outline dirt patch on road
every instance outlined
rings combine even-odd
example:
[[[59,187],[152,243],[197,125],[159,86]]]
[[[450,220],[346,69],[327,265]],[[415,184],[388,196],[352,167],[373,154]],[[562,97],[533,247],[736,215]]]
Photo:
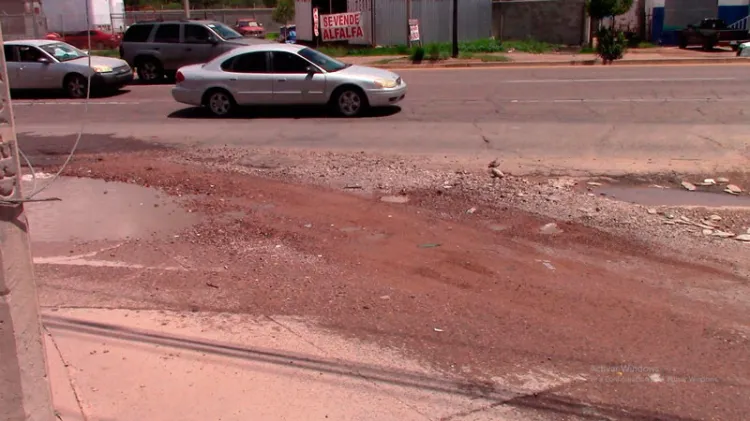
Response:
[[[361,197],[317,186],[294,184],[174,162],[147,153],[79,159],[66,174],[155,186],[172,195],[194,196],[188,206],[206,216],[201,224],[168,241],[134,240],[117,249],[118,257],[146,251],[182,263],[183,271],[40,266],[44,286],[63,291],[74,287],[86,294],[71,294],[68,305],[91,305],[93,296],[110,305],[310,316],[339,332],[409,351],[455,374],[485,379],[509,373],[554,372],[586,379],[583,383],[540,395],[525,404],[559,412],[581,412],[580,402],[588,402],[595,413],[620,419],[684,419],[738,419],[750,409],[739,391],[750,376],[746,319],[747,280],[722,267],[686,261],[631,240],[568,221],[534,215],[501,200],[473,211],[466,205],[478,199],[461,189],[415,189],[407,191],[408,203],[386,203],[366,192]],[[629,382],[590,369],[615,364],[656,367],[662,376],[711,378],[711,383],[686,382],[673,388],[650,384],[642,375]]]

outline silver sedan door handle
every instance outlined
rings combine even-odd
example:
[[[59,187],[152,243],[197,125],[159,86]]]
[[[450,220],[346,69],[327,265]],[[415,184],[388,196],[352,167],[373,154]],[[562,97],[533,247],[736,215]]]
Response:
[[[239,79],[235,78],[231,78],[228,80],[232,81],[236,81]]]
[[[276,81],[280,82],[284,82],[288,80],[284,78],[279,79]]]

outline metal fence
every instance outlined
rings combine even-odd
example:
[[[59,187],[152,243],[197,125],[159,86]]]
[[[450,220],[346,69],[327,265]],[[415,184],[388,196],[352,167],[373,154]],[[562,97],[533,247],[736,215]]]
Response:
[[[423,43],[442,43],[451,41],[453,28],[452,17],[452,0],[411,0],[411,19],[419,19],[420,34]],[[376,37],[375,42],[380,45],[403,45],[407,43],[408,9],[406,2],[402,0],[375,0],[375,15]],[[468,41],[490,37],[492,32],[492,0],[461,0],[458,12],[458,35],[460,41]]]

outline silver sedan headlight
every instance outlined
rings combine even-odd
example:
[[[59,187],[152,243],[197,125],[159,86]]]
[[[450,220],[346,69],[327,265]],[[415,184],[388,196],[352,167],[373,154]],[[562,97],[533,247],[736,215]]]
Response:
[[[397,80],[391,80],[379,78],[373,81],[373,82],[377,88],[383,89],[394,88],[398,86],[399,84]]]

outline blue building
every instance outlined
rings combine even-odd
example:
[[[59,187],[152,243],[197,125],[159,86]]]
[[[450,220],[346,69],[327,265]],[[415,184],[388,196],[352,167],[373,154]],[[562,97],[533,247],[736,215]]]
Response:
[[[747,18],[750,13],[750,0],[649,0],[646,4],[646,12],[651,14],[651,41],[663,45],[677,45],[677,32],[690,24],[696,23],[704,18],[719,18],[738,29],[749,29],[747,25]]]

